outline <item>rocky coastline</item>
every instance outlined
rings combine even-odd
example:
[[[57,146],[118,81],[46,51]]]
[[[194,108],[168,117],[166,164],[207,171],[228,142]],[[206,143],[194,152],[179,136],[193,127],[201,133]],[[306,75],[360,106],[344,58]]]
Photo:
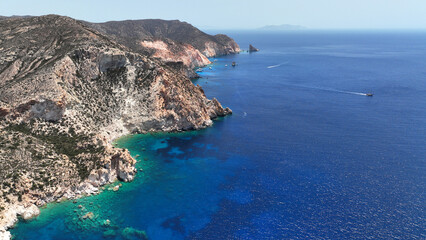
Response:
[[[149,19],[145,20],[137,20],[117,21],[101,23],[86,23],[86,25],[103,33],[111,37],[135,52],[167,62],[182,62],[186,69],[187,76],[191,78],[198,77],[193,70],[211,63],[207,58],[231,54],[236,54],[240,52],[240,48],[236,42],[228,36],[221,34],[214,35],[214,36],[206,34],[188,23],[176,20],[170,21],[155,19]]]
[[[216,99],[207,99],[201,87],[192,85],[190,68],[207,65],[211,56],[238,53],[239,47],[233,40],[223,35],[211,36],[204,33],[186,23],[160,20],[139,24],[146,28],[149,24],[159,32],[162,28],[184,26],[185,31],[201,37],[197,40],[179,39],[172,34],[143,37],[128,37],[128,30],[121,31],[121,35],[110,32],[93,24],[58,15],[48,15],[39,17],[11,18],[0,18],[0,127],[0,240],[11,238],[7,230],[15,224],[18,216],[29,219],[39,214],[38,206],[51,202],[77,198],[98,193],[101,186],[118,180],[126,182],[134,180],[136,160],[132,158],[127,150],[114,148],[111,142],[116,138],[132,133],[141,133],[157,131],[181,131],[205,128],[212,125],[212,119],[233,113],[229,108],[223,108]],[[127,26],[127,22],[120,24]]]

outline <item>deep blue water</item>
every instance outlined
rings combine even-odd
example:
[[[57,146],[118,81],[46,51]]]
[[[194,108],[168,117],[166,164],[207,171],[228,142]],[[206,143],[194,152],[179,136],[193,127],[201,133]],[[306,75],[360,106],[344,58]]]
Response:
[[[21,222],[12,232],[19,239],[102,239],[108,235],[112,239],[139,239],[129,229],[144,230],[150,239],[403,239],[426,239],[426,225],[426,32],[295,32],[282,34],[266,33],[230,33],[244,49],[251,43],[262,51],[219,58],[200,75],[204,77],[193,82],[203,87],[208,97],[214,97],[234,111],[233,115],[216,121],[213,127],[198,132],[128,136],[117,141],[118,146],[128,148],[134,156],[139,155],[138,168],[142,168],[134,182],[124,184],[118,192],[106,191],[100,195],[80,199],[77,203],[67,202],[49,205],[36,220],[27,223]],[[96,215],[92,220],[82,220],[81,216],[90,211]],[[373,92],[373,98],[357,94]],[[111,226],[102,225],[106,219],[110,220]],[[229,66],[235,60],[239,66],[233,68]]]

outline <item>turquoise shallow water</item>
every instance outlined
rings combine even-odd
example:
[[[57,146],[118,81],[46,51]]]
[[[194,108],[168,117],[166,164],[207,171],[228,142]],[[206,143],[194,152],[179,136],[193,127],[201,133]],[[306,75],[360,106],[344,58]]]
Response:
[[[129,184],[123,184],[118,192],[111,191],[113,187],[119,183],[107,186],[102,194],[83,198],[76,201],[48,205],[37,219],[28,223],[21,222],[13,233],[21,239],[101,239],[105,238],[122,239],[140,239],[136,236],[130,237],[123,233],[124,229],[129,228],[146,232],[150,239],[180,239],[190,233],[201,229],[211,221],[210,216],[219,209],[218,202],[222,199],[227,197],[241,201],[239,195],[248,193],[235,191],[231,192],[226,190],[218,191],[228,178],[233,176],[233,171],[238,165],[243,164],[242,159],[225,153],[221,155],[213,143],[203,143],[203,139],[217,139],[221,135],[213,134],[211,129],[195,132],[161,134],[135,135],[122,138],[116,141],[116,146],[129,149],[134,157],[138,160],[137,167],[139,171],[135,180]],[[95,213],[93,219],[83,218],[89,212]],[[111,221],[109,227],[104,224],[107,220]],[[249,196],[242,202],[248,201]]]
[[[204,77],[193,82],[203,87],[208,97],[217,97],[221,103],[234,111],[234,115],[217,120],[213,127],[195,132],[125,136],[117,141],[117,147],[128,148],[133,156],[138,156],[138,173],[134,182],[125,184],[116,192],[105,190],[102,194],[81,199],[77,203],[69,202],[49,205],[36,220],[26,223],[20,222],[12,232],[19,239],[141,239],[143,230],[150,239],[421,239],[425,239],[426,141],[426,32],[304,32],[264,34],[246,32],[229,34],[243,46],[253,43],[261,52],[219,58],[200,75]],[[93,219],[81,219],[88,212],[94,212]],[[373,92],[373,98],[359,94]],[[234,68],[229,66],[235,60],[239,65]],[[104,226],[108,218],[110,225]]]

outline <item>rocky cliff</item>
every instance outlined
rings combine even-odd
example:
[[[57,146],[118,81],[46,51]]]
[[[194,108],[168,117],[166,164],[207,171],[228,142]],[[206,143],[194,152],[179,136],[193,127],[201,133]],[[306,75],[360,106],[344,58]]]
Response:
[[[178,49],[191,49],[191,56],[205,61],[203,54],[199,56],[192,49],[200,50],[201,40],[197,46],[169,37],[154,41],[148,40],[138,49],[119,36],[94,28],[91,24],[56,15],[38,17],[18,18],[7,18],[0,20],[0,228],[0,236],[7,236],[7,228],[13,225],[19,215],[28,218],[39,213],[35,206],[66,198],[73,198],[98,192],[100,186],[117,180],[131,181],[136,171],[134,167],[135,161],[126,150],[117,149],[111,146],[112,139],[134,132],[191,130],[210,126],[214,118],[230,114],[231,110],[223,107],[216,99],[207,100],[202,89],[195,85],[186,77],[187,65],[184,60],[174,61],[174,50],[157,53],[145,53],[142,48],[147,44],[153,49],[162,49],[163,45],[155,41],[164,41],[168,49],[171,43]],[[224,44],[228,41],[223,35],[215,42],[207,41],[205,45]],[[155,58],[170,59],[166,62]],[[229,49],[220,53],[231,53]]]
[[[191,69],[209,64],[208,58],[218,56],[238,53],[240,49],[237,43],[232,39],[225,35],[220,34],[213,36],[207,34],[187,23],[176,20],[172,21],[153,19],[147,20],[139,20],[117,21],[102,23],[85,23],[89,26],[113,38],[136,52],[161,59],[170,62],[183,62],[185,66]]]

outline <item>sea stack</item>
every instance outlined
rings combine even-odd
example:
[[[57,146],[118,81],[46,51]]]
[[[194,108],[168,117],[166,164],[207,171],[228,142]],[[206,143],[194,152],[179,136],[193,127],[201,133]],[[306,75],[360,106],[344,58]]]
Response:
[[[250,44],[249,47],[249,52],[258,52],[259,50],[259,49],[254,47],[254,46]]]

